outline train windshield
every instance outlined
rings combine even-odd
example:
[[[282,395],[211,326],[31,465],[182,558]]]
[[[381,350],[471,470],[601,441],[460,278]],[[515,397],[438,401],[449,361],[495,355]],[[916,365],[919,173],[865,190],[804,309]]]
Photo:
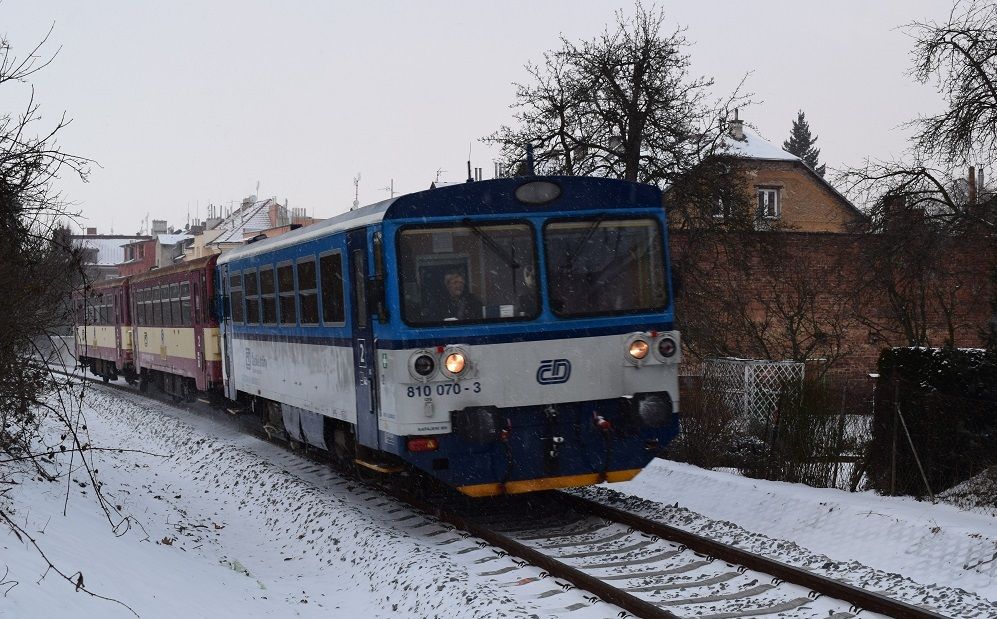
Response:
[[[466,220],[460,226],[405,228],[398,237],[398,257],[404,321],[413,325],[447,325],[457,323],[502,321],[535,318],[539,313],[539,303],[535,275],[535,243],[531,226],[525,223],[477,223]]]
[[[668,303],[661,228],[655,219],[610,219],[601,217],[593,219],[549,222],[543,229],[551,308],[557,316],[566,317],[632,313],[665,309]]]

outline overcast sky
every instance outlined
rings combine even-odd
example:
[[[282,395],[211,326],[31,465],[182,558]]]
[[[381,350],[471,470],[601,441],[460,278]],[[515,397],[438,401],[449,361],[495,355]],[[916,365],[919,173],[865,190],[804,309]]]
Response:
[[[156,2],[3,0],[0,4],[0,32],[23,55],[54,25],[47,52],[62,48],[52,64],[32,79],[47,125],[65,111],[74,122],[59,135],[62,148],[96,160],[88,184],[66,179],[58,186],[83,214],[85,224],[105,232],[134,233],[147,213],[180,226],[210,203],[228,205],[254,193],[279,199],[323,218],[348,210],[353,200],[353,177],[360,173],[359,197],[362,205],[384,199],[393,178],[396,194],[426,189],[441,169],[441,180],[464,180],[469,147],[473,164],[491,179],[495,149],[477,141],[511,119],[512,82],[525,79],[523,64],[558,46],[560,34],[575,41],[595,37],[618,9],[633,11],[633,2],[600,0],[376,2],[213,0]],[[673,2],[663,2],[670,25],[686,25],[694,74],[716,77],[716,95],[729,91],[748,72],[747,88],[760,103],[741,113],[767,139],[781,145],[799,108],[804,110],[829,168],[857,164],[867,157],[888,158],[904,149],[903,121],[942,107],[933,88],[915,84],[907,75],[911,39],[899,27],[914,20],[945,18],[950,7],[946,0]],[[27,91],[6,85],[0,93],[0,110],[11,111],[26,103]]]

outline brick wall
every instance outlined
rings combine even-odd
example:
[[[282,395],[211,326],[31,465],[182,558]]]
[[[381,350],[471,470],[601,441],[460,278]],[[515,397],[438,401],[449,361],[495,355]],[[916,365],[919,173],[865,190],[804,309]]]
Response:
[[[883,347],[909,345],[897,324],[894,309],[904,295],[890,295],[882,284],[871,277],[874,257],[896,239],[881,235],[788,232],[727,235],[672,231],[671,239],[674,268],[683,285],[675,307],[685,338],[696,352],[685,351],[694,364],[698,356],[732,355],[756,358],[790,358],[794,356],[831,360],[834,373],[859,377],[875,370],[876,361]],[[991,315],[989,269],[997,259],[997,245],[992,238],[950,239],[929,281],[929,292],[922,301],[927,342],[938,347],[951,340],[958,347],[982,346],[983,332]],[[788,345],[789,331],[794,329],[805,353]],[[892,260],[903,263],[903,256]]]

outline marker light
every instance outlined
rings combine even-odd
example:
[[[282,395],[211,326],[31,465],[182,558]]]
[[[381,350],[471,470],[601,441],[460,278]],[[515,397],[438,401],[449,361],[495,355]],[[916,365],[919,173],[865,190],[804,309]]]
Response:
[[[669,337],[664,337],[658,341],[657,347],[659,354],[664,358],[669,358],[674,355],[677,349],[675,341]]]
[[[424,354],[418,356],[413,363],[413,370],[419,375],[424,377],[430,375],[434,372],[436,364],[433,358],[428,355]]]
[[[641,339],[634,339],[629,345],[628,353],[633,358],[639,360],[645,358],[649,351],[649,346],[647,342]]]
[[[546,181],[534,181],[523,184],[515,190],[515,197],[521,202],[532,204],[543,204],[557,199],[561,195],[561,190],[559,186],[553,183]]]
[[[438,449],[438,441],[434,438],[409,438],[407,441],[407,449],[411,452],[417,452],[434,451]]]
[[[464,355],[459,352],[453,352],[446,357],[444,364],[445,369],[452,374],[460,374],[466,369],[466,360]]]

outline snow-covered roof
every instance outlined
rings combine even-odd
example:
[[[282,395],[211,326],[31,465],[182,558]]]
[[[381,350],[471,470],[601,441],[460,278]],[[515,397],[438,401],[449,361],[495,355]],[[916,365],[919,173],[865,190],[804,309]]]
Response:
[[[207,244],[240,243],[244,242],[245,232],[254,232],[267,229],[272,227],[269,216],[269,206],[276,202],[272,199],[266,199],[241,208],[227,217],[214,228],[216,230],[220,229],[225,230]]]
[[[74,236],[72,241],[73,247],[96,249],[96,259],[94,263],[99,266],[113,266],[124,262],[124,246],[131,242],[143,240],[149,238],[121,235],[90,235],[86,236]]]
[[[344,230],[371,225],[381,221],[388,208],[398,198],[393,198],[335,216],[312,225],[297,229],[275,237],[258,241],[224,253],[218,260],[219,265],[224,264],[230,261],[305,242]]]
[[[768,160],[801,161],[799,157],[789,153],[763,139],[755,133],[746,128],[743,131],[744,141],[737,140],[730,136],[725,136],[724,142],[730,154],[741,157]]]
[[[159,244],[164,246],[173,245],[185,240],[194,238],[189,234],[182,234],[159,234],[157,237]]]

